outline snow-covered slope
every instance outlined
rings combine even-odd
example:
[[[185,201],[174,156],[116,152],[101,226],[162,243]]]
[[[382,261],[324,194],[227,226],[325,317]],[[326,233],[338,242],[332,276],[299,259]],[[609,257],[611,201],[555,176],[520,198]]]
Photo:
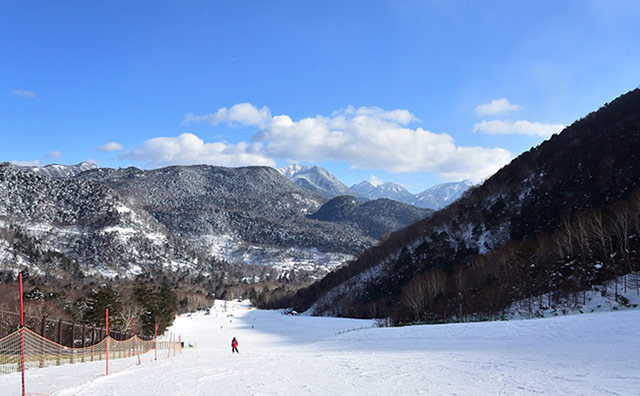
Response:
[[[399,184],[389,182],[377,185],[368,181],[364,181],[351,187],[351,189],[366,198],[372,200],[383,198],[391,199],[397,201],[411,204],[415,197],[415,196]]]
[[[66,268],[74,275],[99,274],[110,276],[135,275],[145,270],[158,269],[190,256],[189,262],[194,263],[196,258],[181,250],[177,251],[169,239],[165,227],[146,212],[130,202],[108,187],[88,181],[71,178],[53,177],[6,164],[0,164],[0,242],[0,270],[16,270],[26,266],[35,273],[43,273],[48,276],[50,271]]]
[[[54,396],[175,395],[375,395],[637,395],[640,388],[640,342],[636,334],[640,324],[640,310],[555,317],[543,319],[389,328],[372,328],[373,321],[283,315],[280,311],[257,311],[242,303],[218,301],[210,312],[185,315],[178,318],[171,330],[180,336],[188,347],[182,354],[168,360],[163,356],[153,362],[153,352],[144,356],[142,365],[136,365],[136,357],[113,361],[115,374],[104,377],[104,361],[29,370],[26,378],[27,390]],[[20,373],[0,376],[0,389],[7,395],[20,395]],[[230,354],[231,337],[238,337],[240,354]]]
[[[382,198],[386,198],[424,208],[437,210],[446,206],[461,197],[464,192],[473,185],[469,180],[464,181],[440,184],[434,186],[418,194],[412,194],[401,185],[394,183],[375,184],[369,181],[364,181],[358,184],[351,186],[351,189],[356,192],[361,196],[371,200]]]
[[[297,164],[293,164],[285,167],[277,169],[281,174],[297,185],[318,193],[329,199],[343,195],[354,195],[354,192],[345,185],[332,174],[322,167],[316,166],[306,166]]]
[[[464,180],[459,182],[447,183],[436,185],[420,193],[416,194],[412,204],[419,207],[427,208],[437,210],[451,203],[461,197],[463,193],[469,189],[474,184],[468,180]]]
[[[34,172],[38,174],[56,178],[70,178],[75,176],[85,171],[98,168],[96,165],[88,162],[82,162],[75,165],[66,165],[52,164],[41,167],[36,166],[30,167],[21,167]]]

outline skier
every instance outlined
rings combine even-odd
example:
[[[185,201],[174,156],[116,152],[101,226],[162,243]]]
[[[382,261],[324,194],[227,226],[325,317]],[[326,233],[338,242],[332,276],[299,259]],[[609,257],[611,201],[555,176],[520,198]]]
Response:
[[[238,348],[238,342],[235,337],[232,340],[231,344],[232,348],[232,353],[235,353],[233,352],[239,353]]]

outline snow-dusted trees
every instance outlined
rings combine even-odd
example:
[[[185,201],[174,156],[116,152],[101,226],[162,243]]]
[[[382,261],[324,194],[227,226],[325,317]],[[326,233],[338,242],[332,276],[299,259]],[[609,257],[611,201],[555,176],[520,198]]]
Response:
[[[447,314],[461,318],[469,313],[492,315],[515,301],[528,301],[529,309],[533,310],[533,297],[538,296],[538,305],[553,304],[553,299],[561,296],[568,297],[577,304],[584,303],[584,291],[593,285],[614,282],[612,293],[618,295],[621,286],[635,288],[640,295],[640,280],[637,275],[640,267],[640,188],[623,200],[595,208],[578,211],[565,215],[556,229],[550,233],[540,233],[534,237],[528,237],[520,241],[512,240],[485,255],[473,255],[445,270],[435,266],[418,274],[402,288],[399,303],[405,309],[396,315],[394,320],[436,320]],[[625,277],[622,285],[617,281],[621,276],[632,272],[636,277]],[[631,284],[627,284],[627,279],[632,279]]]

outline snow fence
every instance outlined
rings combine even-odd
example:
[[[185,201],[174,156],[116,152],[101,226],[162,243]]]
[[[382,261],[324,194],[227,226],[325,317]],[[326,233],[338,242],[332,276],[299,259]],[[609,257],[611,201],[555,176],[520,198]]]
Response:
[[[155,338],[150,340],[143,340],[136,335],[126,340],[117,340],[111,337],[107,336],[94,345],[81,348],[73,348],[62,345],[45,338],[29,329],[24,327],[0,339],[0,375],[21,371],[22,358],[24,355],[24,368],[28,369],[104,360],[111,360],[139,356],[154,351],[157,358],[167,358],[173,353],[181,352],[181,343],[176,341],[159,341]],[[24,329],[24,354],[22,354],[22,333]]]

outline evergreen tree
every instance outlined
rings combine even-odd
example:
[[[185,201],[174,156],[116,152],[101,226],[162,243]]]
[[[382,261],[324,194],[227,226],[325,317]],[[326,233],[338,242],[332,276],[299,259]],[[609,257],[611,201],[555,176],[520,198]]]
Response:
[[[108,307],[109,310],[110,318],[114,318],[114,323],[119,314],[122,306],[119,294],[108,286],[107,286],[97,290],[92,290],[89,295],[86,301],[86,309],[83,315],[83,320],[87,323],[99,326],[105,326],[106,323],[105,312]]]

